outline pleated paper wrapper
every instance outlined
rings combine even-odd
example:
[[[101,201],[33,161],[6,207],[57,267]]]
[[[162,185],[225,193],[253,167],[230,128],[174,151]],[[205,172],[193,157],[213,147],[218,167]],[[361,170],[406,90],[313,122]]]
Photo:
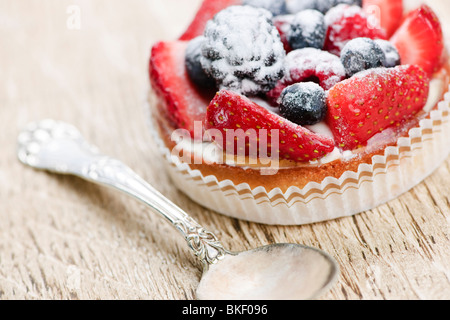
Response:
[[[357,172],[345,171],[340,178],[327,177],[320,183],[311,182],[301,189],[293,185],[285,192],[278,188],[267,191],[263,186],[252,188],[246,183],[237,185],[229,180],[220,181],[213,175],[205,176],[198,170],[194,170],[186,163],[181,162],[179,158],[172,156],[159,134],[150,112],[149,117],[150,130],[165,161],[168,173],[176,187],[197,203],[218,213],[242,220],[271,225],[304,225],[354,215],[374,208],[398,197],[421,182],[432,173],[446,160],[450,153],[450,93],[446,93],[444,98],[426,119],[421,120],[419,126],[410,130],[407,136],[398,139],[397,144],[386,148],[383,155],[374,156],[371,164],[361,164]],[[150,110],[155,107],[147,104],[145,109]]]

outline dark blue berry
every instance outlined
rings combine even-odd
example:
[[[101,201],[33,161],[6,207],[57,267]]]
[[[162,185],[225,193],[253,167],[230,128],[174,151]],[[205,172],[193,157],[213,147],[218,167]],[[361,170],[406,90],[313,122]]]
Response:
[[[304,10],[296,14],[287,33],[287,39],[292,49],[300,49],[310,47],[320,49],[322,49],[325,41],[327,28],[325,22],[324,15],[320,12],[316,10],[309,10]]]
[[[386,56],[382,49],[374,40],[367,38],[357,38],[348,42],[344,47],[341,53],[341,61],[346,71],[347,76],[351,77],[357,73],[366,70],[374,68],[383,67],[386,60]]]
[[[202,56],[202,45],[204,41],[204,37],[200,36],[190,41],[187,47],[185,57],[185,63],[188,75],[194,84],[200,87],[210,88],[215,85],[214,80],[206,74],[202,67],[200,60]]]
[[[375,41],[381,48],[385,54],[386,59],[383,65],[388,68],[392,68],[397,66],[401,64],[401,58],[399,53],[397,49],[390,41],[384,40],[378,39],[380,40],[375,40]]]
[[[326,98],[326,94],[325,90],[315,83],[311,82],[304,82],[302,83],[297,83],[287,87],[283,90],[280,96],[280,114],[285,118],[299,125],[313,125],[319,123],[325,118],[327,111]]]
[[[275,16],[287,14],[286,1],[287,0],[244,0],[242,5],[247,5],[258,8],[262,8],[267,10],[269,11]]]

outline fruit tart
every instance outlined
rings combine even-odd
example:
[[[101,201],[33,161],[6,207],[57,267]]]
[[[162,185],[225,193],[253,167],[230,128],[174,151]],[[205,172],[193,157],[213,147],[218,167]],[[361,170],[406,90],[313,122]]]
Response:
[[[169,172],[175,184],[193,200],[217,212],[237,218],[266,224],[299,225],[343,217],[369,210],[395,198],[418,184],[441,164],[450,154],[450,125],[449,66],[442,28],[436,13],[426,4],[408,11],[401,0],[205,0],[188,29],[179,39],[159,42],[152,47],[149,68],[151,87],[148,101],[152,132],[165,158]]]

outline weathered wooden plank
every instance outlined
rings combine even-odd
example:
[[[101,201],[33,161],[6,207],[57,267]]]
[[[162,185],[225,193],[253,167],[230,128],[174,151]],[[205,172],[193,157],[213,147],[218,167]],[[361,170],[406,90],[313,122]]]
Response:
[[[295,227],[265,226],[233,219],[213,213],[197,205],[173,187],[164,170],[148,132],[143,114],[143,104],[148,86],[146,70],[150,45],[156,40],[176,38],[193,15],[200,1],[156,0],[152,1],[84,0],[52,0],[26,1],[0,0],[0,101],[1,146],[0,165],[0,299],[192,299],[201,274],[200,267],[177,232],[162,219],[131,199],[71,177],[61,177],[25,168],[18,163],[15,154],[15,138],[19,128],[28,122],[48,117],[72,122],[107,153],[126,162],[161,191],[218,235],[229,249],[240,250],[277,242],[291,242],[312,245],[327,251],[337,259],[342,269],[341,281],[322,299],[450,299],[450,244],[449,240],[450,198],[450,160],[441,166],[431,177],[408,193],[385,205],[357,216],[311,225]],[[68,28],[67,22],[73,13],[67,11],[74,3],[80,11],[81,25],[79,30]],[[432,1],[443,13],[449,10],[444,1]]]

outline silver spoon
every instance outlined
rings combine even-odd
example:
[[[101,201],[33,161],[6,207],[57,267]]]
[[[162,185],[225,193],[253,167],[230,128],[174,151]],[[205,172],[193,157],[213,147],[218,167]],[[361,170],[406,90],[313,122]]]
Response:
[[[338,278],[339,268],[334,259],[327,254],[317,249],[295,244],[275,244],[243,252],[232,252],[225,249],[215,235],[198,224],[195,220],[156,190],[120,161],[100,154],[97,149],[86,142],[76,128],[68,124],[52,120],[45,120],[28,125],[18,136],[18,157],[21,162],[32,167],[57,173],[74,175],[95,183],[113,188],[131,195],[149,206],[164,217],[182,234],[190,248],[203,265],[203,275],[197,290],[197,298],[204,300],[278,300],[311,299],[317,298],[332,286]]]

